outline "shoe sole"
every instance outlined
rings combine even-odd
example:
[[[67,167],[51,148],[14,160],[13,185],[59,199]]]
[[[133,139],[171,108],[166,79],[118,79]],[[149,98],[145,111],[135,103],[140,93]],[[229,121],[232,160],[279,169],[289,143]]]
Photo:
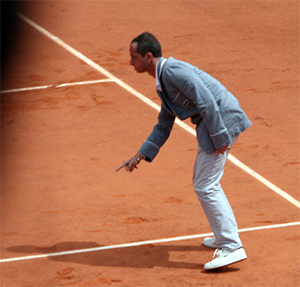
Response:
[[[239,263],[246,260],[247,259],[247,255],[246,257],[233,262],[225,265],[215,267],[211,268],[204,268],[204,270],[211,270],[220,269],[224,267],[226,267],[233,264]]]

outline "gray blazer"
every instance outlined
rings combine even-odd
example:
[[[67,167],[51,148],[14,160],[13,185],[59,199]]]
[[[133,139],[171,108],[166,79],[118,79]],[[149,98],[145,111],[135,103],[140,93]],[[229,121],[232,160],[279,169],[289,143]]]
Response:
[[[241,108],[237,99],[218,81],[210,75],[187,63],[170,57],[163,64],[160,75],[160,81],[162,88],[162,92],[157,91],[162,102],[157,124],[154,127],[151,133],[139,150],[145,157],[147,161],[151,162],[155,157],[168,138],[172,129],[176,115],[179,119],[183,120],[189,117],[196,126],[197,138],[200,147],[207,153],[212,153],[217,149],[230,143],[233,137],[238,135],[252,125],[249,119]],[[164,58],[162,58],[157,62],[157,66],[159,72]]]

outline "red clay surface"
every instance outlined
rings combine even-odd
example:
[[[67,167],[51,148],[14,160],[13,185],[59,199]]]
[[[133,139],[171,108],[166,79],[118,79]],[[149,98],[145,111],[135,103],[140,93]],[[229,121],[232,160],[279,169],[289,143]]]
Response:
[[[197,147],[197,139],[176,125],[170,138],[153,163],[142,163],[134,173],[115,172],[115,168],[124,160],[134,155],[156,122],[157,112],[115,83],[102,83],[93,85],[1,94],[1,166],[1,259],[41,254],[211,232],[193,189],[191,176]],[[239,138],[232,151],[234,156],[296,199],[300,199],[299,190],[299,1],[72,1],[46,2],[30,1],[20,6],[20,12],[77,50],[138,91],[159,103],[154,87],[154,80],[145,74],[137,74],[129,64],[129,42],[140,33],[147,30],[155,34],[161,42],[164,56],[188,61],[216,77],[236,95],[254,125]],[[185,240],[142,246],[5,263],[1,263],[1,287],[82,286],[154,286],[299,286],[299,226],[247,232],[240,234],[248,255],[248,260],[218,271],[204,273],[203,265],[212,258],[213,251],[200,245],[203,239]],[[106,77],[18,18],[20,37],[16,38],[9,63],[2,75],[1,90],[101,79]],[[244,228],[299,221],[299,209],[228,161],[222,184],[235,213],[240,228]]]

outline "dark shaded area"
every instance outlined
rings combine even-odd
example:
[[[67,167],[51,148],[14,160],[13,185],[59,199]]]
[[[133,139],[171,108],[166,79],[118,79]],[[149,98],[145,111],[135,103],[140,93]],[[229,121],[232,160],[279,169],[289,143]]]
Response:
[[[23,4],[21,1],[1,1],[1,39],[1,59],[0,57],[1,65],[1,75],[5,69],[5,68],[9,61],[10,57],[10,52],[16,40],[20,36],[18,32],[18,28],[19,22],[17,17],[14,13],[14,11],[20,11]]]
[[[199,263],[179,262],[174,262],[169,260],[169,254],[173,252],[212,251],[200,246],[196,246],[160,245],[156,246],[151,244],[132,247],[107,249],[96,251],[70,254],[68,254],[57,256],[51,256],[51,254],[58,252],[64,252],[74,250],[88,250],[91,248],[105,247],[93,242],[61,242],[52,246],[42,247],[29,245],[21,246],[12,246],[6,249],[8,252],[27,254],[48,254],[48,259],[55,261],[97,266],[129,267],[132,268],[152,268],[156,266],[161,266],[171,268],[196,269],[202,270],[203,264]]]
[[[212,252],[212,249],[202,246],[170,245],[157,245],[149,244],[138,246],[122,248],[111,248],[99,250],[89,250],[92,249],[104,247],[95,242],[61,242],[52,246],[42,247],[30,245],[18,246],[12,246],[5,249],[8,251],[14,253],[31,254],[29,255],[40,254],[48,254],[48,259],[55,261],[97,266],[127,267],[132,268],[153,268],[157,266],[180,269],[190,269],[202,271],[204,273],[213,273],[234,272],[239,270],[239,268],[228,266],[214,270],[207,271],[203,270],[204,263],[200,255],[204,252]],[[170,260],[170,254],[173,252],[181,252],[181,254],[186,254],[189,252],[199,252],[199,263],[190,262],[183,260],[182,262]],[[85,248],[86,252],[79,253],[55,255],[55,253],[77,250],[84,250]]]

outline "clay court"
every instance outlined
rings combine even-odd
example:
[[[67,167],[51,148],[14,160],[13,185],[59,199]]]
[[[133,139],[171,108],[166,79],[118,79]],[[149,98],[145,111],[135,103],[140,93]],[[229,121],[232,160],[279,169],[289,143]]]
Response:
[[[132,287],[222,286],[285,287],[299,286],[300,225],[299,162],[299,1],[127,1],[32,1],[19,3],[11,17],[14,24],[1,81],[1,287],[101,286]],[[132,39],[144,31],[152,32],[161,41],[164,58],[173,57],[188,62],[211,74],[227,87],[237,98],[253,124],[239,139],[233,148],[221,182],[234,211],[248,260],[209,273],[203,270],[203,265],[212,259],[214,251],[202,245],[203,237],[211,235],[211,230],[193,189],[192,174],[197,147],[193,124],[189,120],[176,124],[169,139],[152,163],[142,162],[133,173],[114,170],[125,160],[133,156],[156,124],[160,102],[155,90],[155,80],[146,74],[137,74],[129,63],[129,45]]]

